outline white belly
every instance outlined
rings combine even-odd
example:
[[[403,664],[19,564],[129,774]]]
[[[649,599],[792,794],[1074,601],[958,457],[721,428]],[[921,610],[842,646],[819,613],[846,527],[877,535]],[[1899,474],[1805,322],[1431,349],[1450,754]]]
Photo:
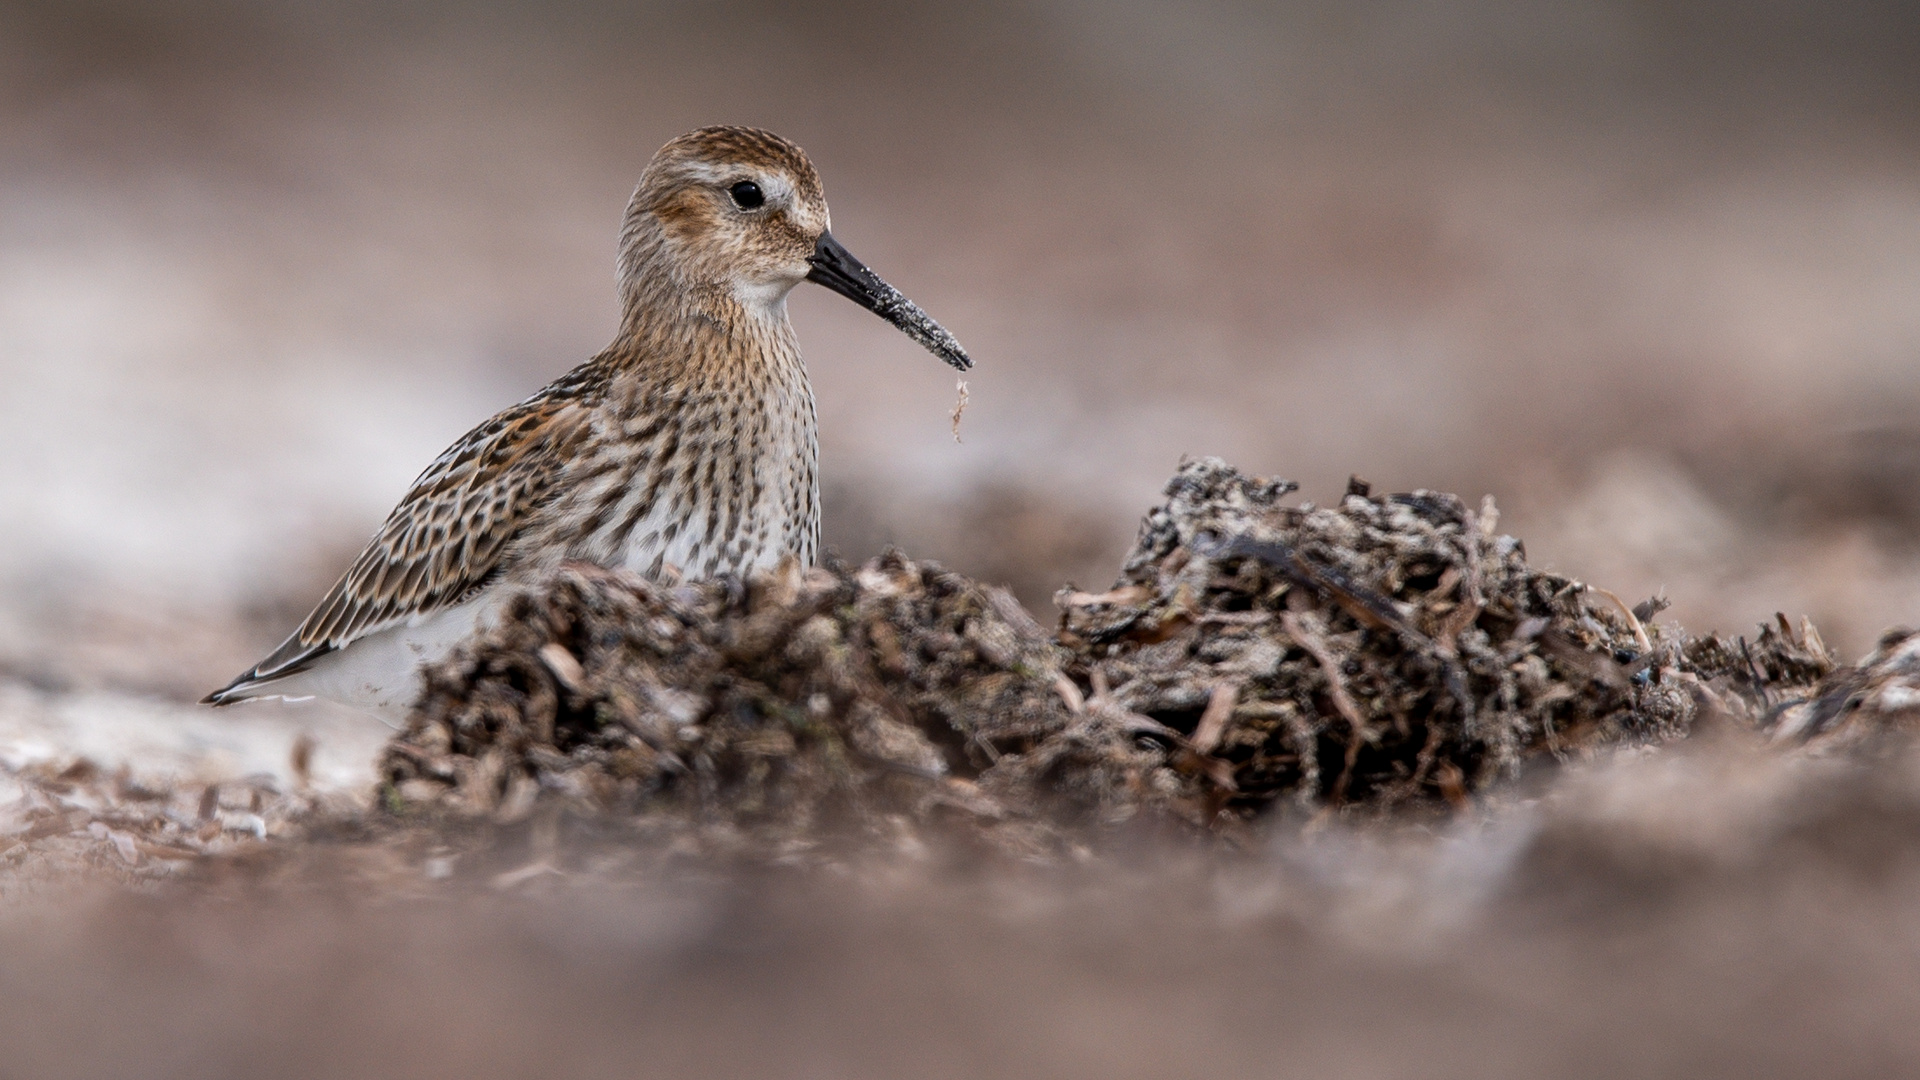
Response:
[[[491,590],[472,600],[427,617],[416,624],[402,624],[353,641],[346,648],[320,658],[304,671],[272,683],[262,696],[296,700],[318,696],[360,709],[395,727],[401,726],[423,690],[422,666],[441,660],[490,621],[499,604],[500,590]]]

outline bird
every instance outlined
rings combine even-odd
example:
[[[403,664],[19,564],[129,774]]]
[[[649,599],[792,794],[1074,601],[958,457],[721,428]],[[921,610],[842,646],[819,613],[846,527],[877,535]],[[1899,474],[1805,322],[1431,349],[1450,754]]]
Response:
[[[619,327],[609,346],[537,392],[473,428],[427,465],[370,541],[299,626],[266,658],[202,701],[216,706],[263,698],[328,698],[399,726],[424,687],[421,670],[479,632],[512,592],[569,562],[627,569],[657,581],[742,576],[792,560],[809,567],[819,555],[821,518],[816,411],[811,386],[787,312],[787,296],[802,281],[816,282],[879,315],[940,359],[964,373],[973,363],[952,335],[835,240],[819,176],[803,149],[777,134],[749,127],[715,125],[668,140],[645,166],[626,210],[618,241]]]

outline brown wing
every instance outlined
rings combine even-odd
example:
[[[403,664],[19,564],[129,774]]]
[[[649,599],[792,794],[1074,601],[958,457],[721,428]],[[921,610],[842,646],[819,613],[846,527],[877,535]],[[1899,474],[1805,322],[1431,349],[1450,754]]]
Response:
[[[318,658],[366,635],[457,604],[495,573],[509,544],[552,493],[554,483],[585,429],[584,409],[578,401],[542,394],[499,414],[455,443],[422,473],[370,543],[292,636],[257,666],[204,700],[215,705],[245,697],[254,685],[296,673]]]

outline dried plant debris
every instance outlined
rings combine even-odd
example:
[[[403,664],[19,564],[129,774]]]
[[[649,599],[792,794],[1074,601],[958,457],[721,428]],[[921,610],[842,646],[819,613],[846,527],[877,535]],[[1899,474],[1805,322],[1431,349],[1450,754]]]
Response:
[[[1093,831],[1141,817],[1227,833],[1275,803],[1372,810],[1456,804],[1528,765],[1623,742],[1676,739],[1709,713],[1759,724],[1781,701],[1805,699],[1834,666],[1811,628],[1730,643],[1648,623],[1658,600],[1633,610],[1611,594],[1529,566],[1520,542],[1497,533],[1491,500],[1475,511],[1451,495],[1424,492],[1376,497],[1357,479],[1336,507],[1286,504],[1294,484],[1246,477],[1214,458],[1186,462],[1144,525],[1116,586],[1098,594],[1063,589],[1058,633],[1047,635],[1007,592],[892,553],[861,568],[786,569],[751,580],[660,586],[626,573],[576,566],[513,599],[493,630],[429,673],[427,693],[410,726],[386,751],[384,801],[396,813],[520,819],[543,799],[712,848],[801,853],[843,837],[913,844],[929,822],[951,823],[1002,851],[1044,855],[1071,849]]]
[[[1334,507],[1291,501],[1293,483],[1246,477],[1214,458],[1183,463],[1108,591],[1061,590],[1058,628],[1048,632],[1006,591],[892,552],[861,567],[784,568],[751,579],[668,585],[587,565],[570,566],[512,598],[488,630],[427,673],[425,697],[382,758],[374,798],[310,790],[311,742],[294,744],[290,793],[261,778],[218,785],[143,783],[75,761],[1,771],[0,894],[87,870],[140,882],[198,867],[425,887],[452,874],[514,889],[552,877],[559,840],[631,869],[684,854],[817,862],[860,851],[954,851],[955,838],[996,854],[1052,861],[1084,855],[1106,833],[1131,824],[1232,838],[1275,805],[1349,814],[1445,811],[1535,767],[1615,746],[1676,740],[1711,718],[1784,746],[1848,749],[1920,724],[1920,632],[1891,631],[1860,667],[1839,665],[1811,625],[1779,619],[1750,638],[1694,637],[1654,619],[1663,597],[1632,606],[1610,592],[1529,566],[1522,543],[1498,532],[1496,508],[1429,491],[1377,496],[1357,477]]]
[[[1920,632],[1898,627],[1883,635],[1873,653],[1857,666],[1834,666],[1829,660],[1826,674],[1810,692],[1774,702],[1759,722],[1775,740],[1793,744],[1822,738],[1830,744],[1845,745],[1891,732],[1920,730]],[[1800,641],[1809,639],[1824,659],[1826,652],[1809,624],[1803,624]],[[1783,618],[1781,639],[1791,640]]]
[[[55,885],[80,873],[98,873],[132,883],[173,876],[195,867],[205,856],[234,856],[265,848],[271,841],[310,836],[314,822],[341,822],[358,815],[358,803],[348,796],[281,791],[270,776],[254,776],[217,784],[138,780],[127,770],[105,771],[84,758],[0,771],[0,786],[13,795],[0,810],[0,899],[44,884]]]
[[[433,671],[409,729],[391,744],[382,767],[392,807],[412,811],[429,808],[514,820],[544,795],[593,813],[622,812],[703,847],[798,853],[834,836],[911,840],[912,823],[951,817],[992,836],[997,846],[1053,851],[1058,838],[1037,824],[1036,799],[1043,790],[1062,817],[1124,813],[1160,756],[1135,749],[1126,731],[1076,723],[1057,685],[1066,656],[1009,595],[932,566],[890,555],[863,568],[786,569],[754,579],[663,587],[623,572],[576,566],[511,600],[497,628]]]
[[[1455,802],[1534,761],[1628,740],[1666,740],[1686,733],[1700,714],[1734,691],[1708,687],[1724,673],[1689,661],[1677,632],[1648,624],[1610,594],[1529,566],[1521,542],[1497,533],[1491,500],[1475,512],[1454,496],[1426,491],[1377,497],[1357,478],[1336,507],[1286,506],[1292,483],[1247,478],[1216,459],[1186,463],[1167,488],[1168,503],[1149,514],[1116,588],[1104,594],[1062,593],[1061,639],[1077,658],[1074,672],[1109,683],[1120,706],[1196,738],[1232,777],[1225,805],[1250,813],[1284,797],[1309,806],[1360,804],[1381,808],[1438,799]],[[1216,733],[1205,723],[1211,707],[1228,710]]]

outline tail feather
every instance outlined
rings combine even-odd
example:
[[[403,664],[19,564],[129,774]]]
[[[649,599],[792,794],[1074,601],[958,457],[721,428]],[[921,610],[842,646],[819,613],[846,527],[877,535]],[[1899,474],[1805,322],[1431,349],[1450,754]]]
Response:
[[[265,688],[308,669],[314,661],[336,649],[326,644],[303,646],[293,637],[283,644],[270,656],[223,687],[213,691],[201,699],[200,703],[217,707],[268,695],[261,692]]]

